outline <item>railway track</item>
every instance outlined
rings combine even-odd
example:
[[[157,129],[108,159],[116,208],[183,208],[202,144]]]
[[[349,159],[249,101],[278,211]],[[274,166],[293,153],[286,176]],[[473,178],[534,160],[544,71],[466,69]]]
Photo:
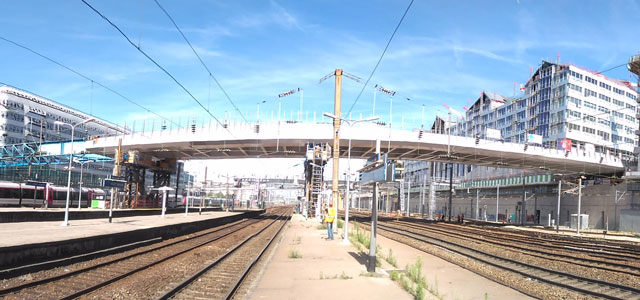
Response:
[[[516,238],[521,241],[526,240],[530,242],[540,243],[551,246],[559,246],[563,248],[576,248],[574,249],[594,253],[600,253],[613,252],[616,258],[627,258],[631,260],[640,260],[640,246],[627,243],[614,241],[610,240],[604,241],[591,238],[586,238],[582,237],[578,239],[571,237],[559,235],[551,235],[547,233],[531,232],[520,231],[515,233],[512,229],[486,227],[488,228],[479,228],[464,226],[466,232],[472,231],[485,236],[499,236],[508,239],[512,237]],[[412,220],[414,224],[421,224],[416,220]]]
[[[465,231],[466,227],[457,227],[457,225],[445,224],[427,224],[417,225],[412,222],[411,223],[394,221],[390,224],[397,224],[425,232],[440,234],[453,238],[457,238],[474,242],[480,239],[484,243],[495,245],[506,249],[519,251],[522,253],[542,259],[549,259],[555,261],[560,261],[590,268],[596,268],[607,271],[621,273],[633,276],[640,276],[640,267],[628,262],[619,262],[622,256],[627,258],[627,254],[617,254],[606,250],[594,252],[590,251],[586,252],[576,252],[583,248],[569,248],[555,245],[551,246],[528,238],[521,239],[513,237],[509,238],[498,234],[484,235],[478,230]]]
[[[163,287],[181,282],[186,277],[191,276],[190,272],[195,267],[199,266],[213,258],[226,255],[226,252],[248,236],[255,235],[255,231],[262,231],[275,223],[285,223],[281,221],[284,215],[290,215],[290,208],[273,209],[258,219],[244,220],[168,242],[164,242],[138,250],[130,251],[125,255],[114,255],[86,267],[64,269],[62,273],[17,284],[0,289],[0,298],[7,299],[71,299],[87,296],[87,298],[113,298],[117,296],[128,295],[134,298],[144,298],[153,299]],[[155,281],[160,286],[154,289],[152,284],[143,282],[150,279]],[[181,269],[176,271],[176,266],[185,266]],[[127,285],[132,289],[125,291]],[[117,294],[110,295],[114,290]]]
[[[224,255],[207,265],[195,274],[169,290],[165,294],[158,298],[158,300],[171,299],[192,299],[196,298],[207,299],[231,299],[251,269],[275,239],[276,236],[280,233],[289,218],[288,215],[285,220],[278,225],[273,224],[248,237]],[[269,241],[265,244],[264,240]]]
[[[507,282],[499,280],[493,271],[499,270],[530,282],[539,282],[571,291],[583,297],[607,299],[640,299],[640,289],[635,287],[618,283],[614,278],[592,278],[567,271],[550,268],[539,262],[535,263],[528,259],[515,259],[506,252],[523,252],[527,249],[530,256],[538,255],[538,259],[543,259],[543,252],[535,249],[537,245],[528,241],[529,248],[521,247],[517,250],[512,247],[501,254],[495,253],[500,251],[489,251],[485,248],[477,247],[473,244],[490,244],[496,241],[480,235],[474,237],[472,233],[465,233],[462,229],[449,231],[438,228],[424,229],[429,226],[438,227],[446,227],[450,225],[417,225],[412,222],[401,222],[382,219],[378,224],[378,232],[389,238],[430,253],[467,268],[469,265],[451,257],[463,258],[493,268],[491,272],[485,269],[486,273],[482,274],[481,268],[470,270],[531,295],[544,295],[535,290],[530,290],[522,286],[514,286],[513,282]],[[595,265],[585,265],[590,268],[599,268],[614,272],[624,273],[628,276],[637,279],[639,274],[637,268],[631,267],[624,271],[610,267],[613,263],[602,261],[592,262]],[[449,253],[455,253],[455,256],[445,255],[440,251],[429,251],[434,247],[424,247],[424,245],[434,246]],[[505,249],[516,242],[512,240],[500,245],[501,249]],[[546,261],[553,262],[563,258],[558,257],[544,257]],[[621,267],[618,263],[614,268]],[[478,234],[477,230],[472,232]],[[575,264],[575,260],[570,263]],[[565,255],[564,259],[568,259]]]

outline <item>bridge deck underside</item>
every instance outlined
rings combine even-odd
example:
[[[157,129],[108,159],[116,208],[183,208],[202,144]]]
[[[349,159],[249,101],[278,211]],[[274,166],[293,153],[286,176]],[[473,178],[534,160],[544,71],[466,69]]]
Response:
[[[506,144],[502,147],[498,141],[489,149],[478,147],[471,143],[467,143],[475,146],[468,146],[453,145],[448,153],[447,144],[429,142],[429,139],[421,141],[381,141],[381,152],[390,154],[391,159],[451,162],[455,163],[505,168],[522,168],[547,170],[564,174],[584,172],[590,174],[610,174],[623,171],[621,163],[614,156],[607,156],[605,160],[595,155],[581,162],[582,155],[573,152],[567,159],[568,154],[558,150],[543,149],[538,147],[529,147],[527,151],[523,151],[523,145]],[[245,140],[172,142],[123,145],[124,150],[137,150],[144,155],[149,155],[159,158],[197,159],[269,158],[304,158],[306,153],[306,146],[308,142],[321,143],[333,143],[330,139],[249,139]],[[352,139],[351,158],[369,158],[375,151],[375,141]],[[115,146],[106,146],[100,147],[86,147],[89,152],[105,154],[113,154]],[[348,153],[348,140],[341,139],[340,157],[346,158]]]

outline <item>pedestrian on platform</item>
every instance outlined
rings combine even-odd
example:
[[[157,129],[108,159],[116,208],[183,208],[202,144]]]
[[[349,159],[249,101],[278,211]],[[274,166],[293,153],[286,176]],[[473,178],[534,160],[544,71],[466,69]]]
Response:
[[[328,238],[329,240],[333,240],[334,238],[333,233],[333,229],[332,227],[336,212],[335,209],[331,203],[325,215],[325,221],[327,225],[328,234]]]

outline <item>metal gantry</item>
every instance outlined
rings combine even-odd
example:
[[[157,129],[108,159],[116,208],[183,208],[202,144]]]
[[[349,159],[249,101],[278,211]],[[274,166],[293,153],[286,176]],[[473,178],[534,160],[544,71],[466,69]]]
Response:
[[[0,168],[5,167],[10,167],[34,165],[44,165],[65,164],[69,163],[69,154],[51,154],[39,151],[41,145],[37,143],[19,143],[21,144],[16,144],[0,146]],[[84,161],[91,160],[95,162],[103,162],[114,161],[110,157],[97,154],[83,153],[73,154],[74,161]]]

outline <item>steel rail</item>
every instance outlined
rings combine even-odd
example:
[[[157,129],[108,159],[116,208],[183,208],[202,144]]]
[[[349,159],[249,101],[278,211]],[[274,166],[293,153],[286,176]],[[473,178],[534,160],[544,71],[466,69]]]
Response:
[[[614,262],[610,262],[588,258],[578,257],[566,254],[548,252],[546,251],[523,247],[503,242],[498,237],[492,236],[486,236],[487,239],[480,240],[480,241],[496,245],[502,246],[529,252],[538,253],[537,254],[523,253],[523,254],[545,259],[551,259],[578,265],[585,267],[593,267],[607,271],[623,273],[635,276],[640,276],[640,267]],[[469,241],[479,241],[478,239],[471,235],[466,233],[462,230],[455,229],[451,230],[446,230],[439,228],[435,228],[411,224],[402,223],[402,226],[413,228],[430,232],[435,232],[455,238],[463,237]],[[596,266],[579,262],[584,261],[594,264],[603,264],[633,270],[638,272],[628,271],[610,268],[603,266]],[[525,241],[511,238],[511,241],[518,243],[525,243]],[[543,254],[550,256],[556,256],[562,259],[546,257],[538,254]],[[547,245],[535,245],[543,248]],[[561,249],[567,250],[565,247]]]
[[[249,236],[235,246],[224,254],[206,266],[201,269],[197,272],[174,287],[161,296],[156,299],[161,300],[165,300],[170,298],[174,296],[194,281],[228,257],[244,245],[255,237],[269,228],[285,214],[281,215],[266,226],[257,232]]]
[[[411,232],[406,233],[396,229],[379,223],[378,225],[379,229],[429,244],[437,246],[460,255],[495,267],[501,269],[556,286],[575,291],[583,294],[610,299],[622,299],[619,297],[612,296],[613,293],[622,291],[634,293],[636,295],[640,295],[640,289],[614,283],[588,278],[564,272],[544,268],[528,264],[486,253],[474,249],[437,238]],[[482,256],[495,260],[505,262],[513,265],[548,273],[569,279],[570,282],[564,283],[548,279],[549,276],[535,275],[529,272],[522,271],[496,262],[492,262]],[[606,287],[610,291],[600,292],[579,287],[576,283],[584,282],[596,284],[600,287]],[[405,242],[387,235],[388,238],[404,243]],[[414,248],[426,252],[426,251],[411,245]],[[467,268],[457,262],[453,262],[463,267]],[[383,236],[383,232],[380,232]]]
[[[257,222],[252,222],[248,224],[243,224],[249,219],[246,219],[239,222],[205,233],[199,234],[195,236],[166,244],[157,246],[140,252],[135,253],[122,257],[114,259],[98,264],[84,268],[79,269],[62,274],[49,277],[39,280],[28,282],[15,286],[0,290],[0,296],[16,292],[28,288],[45,284],[80,274],[126,260],[135,257],[182,243],[191,241],[204,236],[212,234],[235,227],[239,225],[245,225],[237,229],[243,229]],[[202,244],[206,244],[233,233],[235,231],[230,231],[230,232],[212,239],[208,240],[182,252],[187,251]]]

